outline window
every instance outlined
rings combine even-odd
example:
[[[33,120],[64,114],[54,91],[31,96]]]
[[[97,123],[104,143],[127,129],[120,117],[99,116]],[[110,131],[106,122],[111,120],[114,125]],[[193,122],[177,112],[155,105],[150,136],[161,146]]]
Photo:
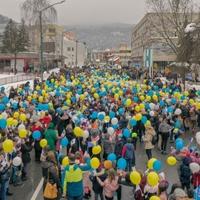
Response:
[[[71,48],[69,47],[68,46],[67,51],[71,51]]]
[[[71,50],[74,51],[74,47],[73,46]]]

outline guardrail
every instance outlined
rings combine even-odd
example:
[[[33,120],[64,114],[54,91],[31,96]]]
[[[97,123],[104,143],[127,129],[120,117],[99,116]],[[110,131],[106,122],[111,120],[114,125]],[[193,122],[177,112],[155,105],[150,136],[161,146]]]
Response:
[[[25,81],[32,80],[36,77],[35,76],[34,74],[18,74],[20,75],[15,75],[6,77],[0,78],[0,85],[4,85],[14,83]]]

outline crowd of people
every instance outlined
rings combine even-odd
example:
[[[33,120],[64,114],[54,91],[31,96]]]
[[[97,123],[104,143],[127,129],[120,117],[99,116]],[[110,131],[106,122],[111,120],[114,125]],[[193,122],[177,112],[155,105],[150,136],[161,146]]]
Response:
[[[43,179],[43,199],[57,199],[66,198],[70,200],[95,199],[108,200],[116,199],[155,200],[177,200],[200,199],[200,157],[198,149],[200,142],[200,135],[198,131],[200,124],[200,91],[194,90],[183,90],[182,85],[175,81],[164,82],[159,79],[146,79],[141,83],[134,81],[125,70],[113,73],[105,70],[89,69],[78,71],[69,71],[62,73],[52,73],[48,79],[42,82],[35,80],[32,89],[29,82],[16,88],[11,88],[9,94],[5,93],[5,88],[1,87],[0,94],[0,200],[7,200],[11,194],[10,189],[11,184],[15,187],[22,185],[25,181],[29,181],[29,173],[31,162],[40,162]],[[168,176],[163,169],[164,164],[168,167],[177,167],[179,180],[168,180]],[[146,170],[142,169],[136,161],[137,156],[146,152],[146,160],[140,161],[145,163]],[[162,163],[160,158],[154,156],[154,149],[160,152],[159,156],[166,159],[166,163]],[[122,195],[124,190],[126,191],[126,196]],[[169,148],[169,141],[173,147]]]

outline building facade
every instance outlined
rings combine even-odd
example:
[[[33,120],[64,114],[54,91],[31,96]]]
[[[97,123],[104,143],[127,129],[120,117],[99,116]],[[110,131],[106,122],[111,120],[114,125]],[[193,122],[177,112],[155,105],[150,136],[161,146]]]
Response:
[[[176,60],[176,56],[169,46],[165,44],[164,38],[161,37],[159,32],[154,28],[152,24],[158,22],[158,18],[155,13],[147,13],[138,24],[134,27],[132,33],[131,42],[132,56],[131,54],[132,63],[134,66],[141,67],[144,65],[144,53],[146,49],[151,49],[153,53],[153,62],[154,66],[158,66],[163,67],[167,66],[170,63]],[[174,30],[170,28],[169,24],[170,38],[171,40],[178,41],[178,38]]]

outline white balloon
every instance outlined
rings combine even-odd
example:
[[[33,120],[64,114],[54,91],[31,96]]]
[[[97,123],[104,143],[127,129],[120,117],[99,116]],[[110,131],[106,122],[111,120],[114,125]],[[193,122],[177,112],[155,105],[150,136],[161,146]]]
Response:
[[[176,109],[174,114],[176,115],[180,115],[182,113],[181,109],[177,108],[179,109]]]
[[[112,118],[111,122],[113,126],[114,125],[118,124],[118,119],[116,118]]]
[[[1,114],[4,119],[7,119],[8,115],[6,112],[4,112]]]
[[[27,113],[26,115],[27,119],[30,119],[30,113]]]
[[[199,164],[194,162],[192,164],[191,162],[189,166],[192,172],[192,173],[196,173],[199,172],[200,168]]]
[[[150,111],[150,113],[149,113],[152,118],[155,114],[154,111]]]
[[[20,124],[18,127],[18,130],[25,129],[25,128],[24,124]]]
[[[200,137],[199,137],[197,138],[196,139],[197,142],[200,146]]]
[[[152,110],[154,110],[155,106],[155,104],[154,103],[150,103],[149,106],[151,109]]]
[[[109,127],[107,130],[107,132],[109,135],[113,135],[113,134],[115,131],[113,127]]]
[[[89,137],[89,133],[88,130],[84,130],[83,138],[87,139]]]
[[[157,110],[155,111],[159,110],[159,105],[158,104],[156,105],[155,106],[154,110]]]
[[[200,132],[197,132],[195,138],[196,136],[196,139],[200,138]]]
[[[22,159],[21,158],[17,156],[17,158],[16,156],[13,160],[13,165],[16,167],[20,166],[22,162]]]

